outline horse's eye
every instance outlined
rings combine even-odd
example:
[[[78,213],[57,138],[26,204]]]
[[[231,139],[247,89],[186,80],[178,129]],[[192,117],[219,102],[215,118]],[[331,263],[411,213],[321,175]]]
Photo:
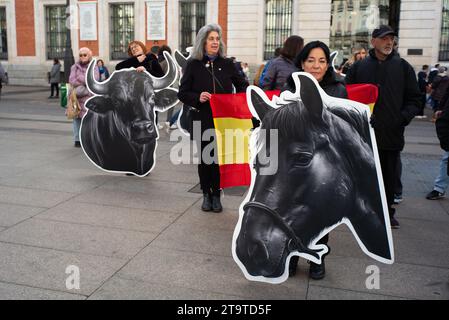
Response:
[[[298,154],[297,153],[295,160],[295,166],[301,166],[301,167],[309,165],[313,157],[312,153],[306,152],[302,152]]]

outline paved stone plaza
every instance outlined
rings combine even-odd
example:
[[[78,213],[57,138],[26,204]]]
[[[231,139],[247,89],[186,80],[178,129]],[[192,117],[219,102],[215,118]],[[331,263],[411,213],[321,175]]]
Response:
[[[449,299],[449,199],[430,201],[424,197],[432,188],[441,153],[433,124],[428,120],[415,120],[407,130],[407,144],[403,154],[404,202],[397,207],[401,229],[393,231],[396,262],[392,265],[382,265],[364,254],[347,228],[343,225],[330,234],[331,254],[326,258],[327,277],[320,281],[308,280],[308,264],[301,259],[298,274],[279,286],[247,281],[231,256],[231,239],[238,216],[238,208],[244,197],[236,192],[227,192],[223,200],[224,213],[204,213],[200,210],[201,194],[189,192],[198,182],[195,165],[172,165],[169,155],[173,145],[164,131],[160,136],[156,169],[144,179],[102,172],[87,159],[81,150],[73,147],[70,122],[66,119],[58,101],[47,99],[49,92],[42,88],[26,87],[5,87],[0,103],[0,299],[445,299]],[[380,267],[380,288],[371,290],[366,288],[367,268],[370,264]],[[67,266],[78,266],[80,271],[80,289],[66,289]]]

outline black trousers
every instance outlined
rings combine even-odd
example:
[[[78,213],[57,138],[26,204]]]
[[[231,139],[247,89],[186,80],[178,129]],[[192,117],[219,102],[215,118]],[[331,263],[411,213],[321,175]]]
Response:
[[[395,184],[397,180],[398,174],[398,159],[400,155],[400,151],[388,150],[379,150],[379,156],[381,165],[385,191],[389,210],[390,217],[393,217],[395,213],[395,209],[393,208],[394,200]]]
[[[399,152],[398,161],[397,159],[396,177],[395,182],[394,195],[396,195],[401,196],[403,192],[403,187],[401,178],[402,176],[402,165],[401,156]]]
[[[220,190],[220,175],[217,155],[216,153],[217,147],[215,138],[214,137],[209,141],[205,141],[197,142],[197,146],[200,145],[201,147],[197,149],[201,152],[200,156],[199,154],[200,162],[198,166],[198,171],[201,188],[204,193],[208,193],[219,194]],[[213,146],[212,151],[208,154],[203,154],[204,149],[210,150],[211,146]],[[210,165],[210,159],[213,159],[213,163]]]
[[[55,89],[56,91],[56,97],[59,97],[59,87],[58,83],[51,83],[51,96],[54,96]]]

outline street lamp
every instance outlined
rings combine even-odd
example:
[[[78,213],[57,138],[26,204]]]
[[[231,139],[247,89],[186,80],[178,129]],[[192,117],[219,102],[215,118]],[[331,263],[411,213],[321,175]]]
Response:
[[[70,0],[66,0],[66,25],[67,29],[66,34],[66,42],[64,58],[64,77],[65,83],[69,83],[69,79],[71,67],[75,63],[73,53],[71,41],[71,33],[70,12]]]

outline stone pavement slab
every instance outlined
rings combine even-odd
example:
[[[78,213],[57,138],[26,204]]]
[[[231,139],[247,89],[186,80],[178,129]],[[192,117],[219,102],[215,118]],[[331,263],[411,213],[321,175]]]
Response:
[[[46,210],[45,208],[41,208],[25,206],[8,204],[0,203],[0,226],[5,227],[9,227],[14,225],[20,222],[30,218]]]
[[[0,243],[0,278],[0,282],[27,286],[44,289],[72,293],[85,296],[90,295],[125,264],[126,260],[76,253],[70,253],[61,251],[14,244]],[[66,282],[68,275],[66,272],[67,267],[72,265],[79,267],[80,273],[80,290],[68,290],[66,286]],[[0,299],[9,297],[0,296]]]
[[[266,299],[270,300],[281,299],[305,299],[308,279],[305,275],[295,277],[280,285],[273,285],[247,281],[232,258],[168,249],[162,249],[151,245],[145,249],[117,274],[121,278],[146,282],[155,282],[167,286],[176,286],[242,297],[250,299]],[[183,298],[189,299],[189,295]]]
[[[156,236],[156,234],[100,227],[70,223],[44,220],[33,218],[20,224],[10,228],[0,234],[0,242],[20,244],[64,251],[73,252],[124,259],[129,259],[152,241]]]
[[[50,290],[31,287],[27,286],[5,283],[0,282],[0,299],[5,300],[85,300],[86,296]]]
[[[172,223],[180,214],[161,212],[155,212],[148,210],[125,208],[103,205],[97,205],[73,200],[64,203],[46,211],[38,216],[39,219],[49,220],[88,225],[93,226],[151,233],[160,233]]]
[[[189,196],[168,194],[153,193],[147,194],[129,192],[108,190],[107,188],[101,187],[80,196],[74,199],[84,202],[94,204],[107,205],[128,208],[140,209],[172,213],[182,213],[200,199]]]
[[[308,289],[307,300],[407,300],[399,297],[383,295],[372,293],[367,293],[355,291],[338,289],[319,286],[310,284]]]
[[[0,185],[0,203],[23,205],[29,206],[50,208],[58,204],[73,198],[76,194],[67,192],[63,192],[45,191],[36,189],[28,188],[8,187]]]
[[[183,300],[187,299],[194,300],[240,300],[244,298],[220,293],[205,291],[182,287],[157,283],[129,280],[115,276],[109,280],[91,296],[88,298],[91,300],[170,300]]]
[[[448,268],[430,267],[396,262],[392,265],[385,265],[368,258],[361,259],[348,257],[338,257],[331,254],[326,259],[326,277],[318,282],[320,286],[369,293],[373,291],[366,288],[366,282],[369,275],[366,272],[368,266],[374,265],[378,267],[380,271],[380,289],[374,291],[379,295],[388,295],[410,299],[438,299],[445,300],[449,299],[448,272]]]

